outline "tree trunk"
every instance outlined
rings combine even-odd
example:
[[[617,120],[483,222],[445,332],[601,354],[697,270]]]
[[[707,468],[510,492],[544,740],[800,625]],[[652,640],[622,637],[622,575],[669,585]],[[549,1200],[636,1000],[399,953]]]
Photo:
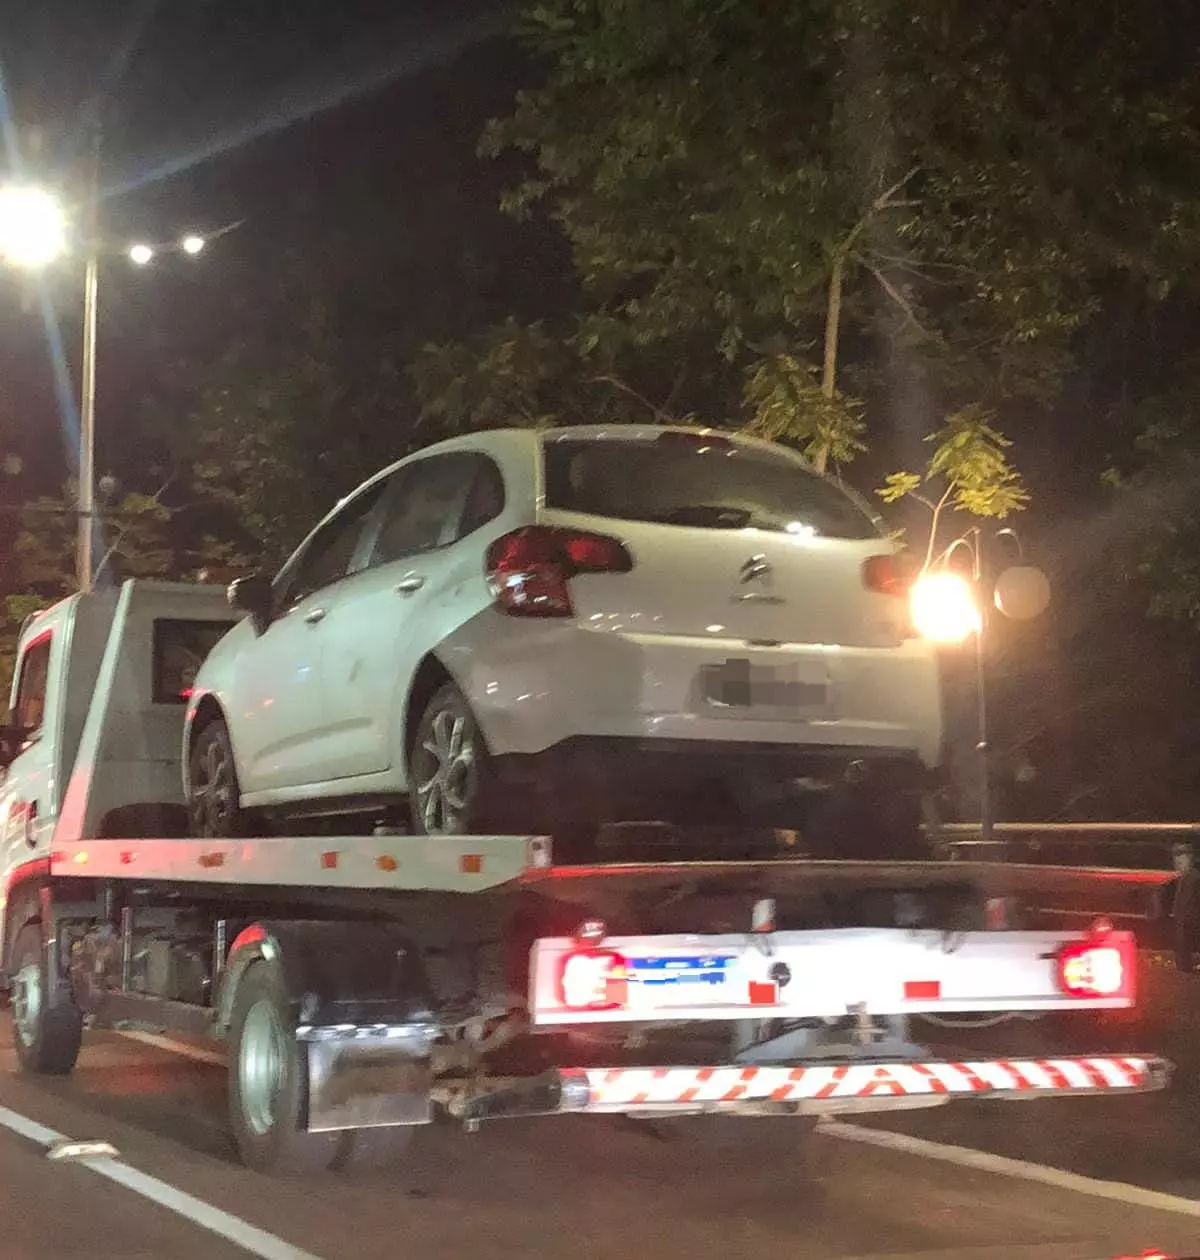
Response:
[[[840,250],[834,257],[829,283],[824,339],[824,349],[821,391],[826,400],[835,396],[841,310],[845,260]],[[829,453],[828,445],[824,445],[815,452],[813,463],[818,473],[825,474]]]

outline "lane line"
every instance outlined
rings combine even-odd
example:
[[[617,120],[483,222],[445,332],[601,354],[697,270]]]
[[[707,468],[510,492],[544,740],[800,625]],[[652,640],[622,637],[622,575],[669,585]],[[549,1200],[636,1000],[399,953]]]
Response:
[[[72,1160],[74,1166],[86,1168],[126,1188],[225,1239],[262,1260],[321,1260],[316,1255],[291,1245],[274,1235],[137,1169],[119,1159],[105,1156]],[[0,1107],[0,1125],[44,1148],[48,1148],[73,1139],[7,1108]]]
[[[226,1057],[217,1051],[184,1043],[163,1035],[135,1030],[118,1030],[118,1035],[124,1038],[181,1055],[202,1063],[225,1067],[227,1063]]]
[[[830,1120],[822,1123],[817,1132],[840,1139],[874,1146],[908,1155],[914,1155],[998,1175],[1012,1177],[1134,1206],[1175,1213],[1200,1219],[1200,1201],[1127,1183],[1103,1180],[1028,1161],[883,1130],[872,1129],[842,1121]]]

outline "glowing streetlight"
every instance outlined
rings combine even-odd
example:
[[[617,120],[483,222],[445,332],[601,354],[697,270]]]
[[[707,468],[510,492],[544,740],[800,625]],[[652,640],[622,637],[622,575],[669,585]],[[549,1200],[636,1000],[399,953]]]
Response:
[[[8,185],[0,189],[0,253],[9,264],[28,269],[36,269],[47,265],[65,253],[67,246],[67,217],[62,205],[53,194],[44,189],[27,185]]]
[[[983,619],[976,595],[975,585],[960,574],[949,570],[934,570],[923,573],[913,585],[910,597],[910,609],[914,628],[921,637],[940,644],[956,644],[981,631]]]
[[[187,254],[193,256],[201,252],[205,246],[206,242],[202,236],[195,234],[189,234],[182,239],[181,246],[182,250]]]
[[[133,263],[139,266],[143,266],[151,262],[154,256],[154,251],[152,247],[142,243],[132,245],[128,252],[128,256]]]

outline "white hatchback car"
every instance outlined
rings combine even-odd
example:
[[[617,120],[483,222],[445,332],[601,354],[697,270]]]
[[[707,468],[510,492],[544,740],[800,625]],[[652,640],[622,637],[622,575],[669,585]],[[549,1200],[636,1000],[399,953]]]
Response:
[[[372,813],[378,821],[407,802],[409,828],[428,834],[543,831],[560,837],[593,835],[601,825],[649,819],[681,825],[733,820],[800,829],[809,851],[854,855],[901,849],[917,834],[921,794],[941,751],[941,701],[935,652],[912,633],[898,551],[863,505],[786,448],[742,436],[692,428],[596,427],[478,432],[432,446],[382,471],[341,502],[312,532],[274,579],[245,577],[230,587],[231,603],[246,617],[214,649],[197,676],[184,735],[185,791],[197,835],[240,835],[255,812],[291,818]]]

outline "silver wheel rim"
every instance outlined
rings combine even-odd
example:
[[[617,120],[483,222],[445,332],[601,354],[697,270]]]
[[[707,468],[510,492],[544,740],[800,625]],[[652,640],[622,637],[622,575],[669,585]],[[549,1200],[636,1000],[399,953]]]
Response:
[[[241,1110],[247,1127],[258,1136],[266,1135],[274,1128],[276,1103],[283,1081],[287,1043],[281,1022],[272,1003],[261,999],[251,1006],[244,1021],[240,1043],[238,1067]]]
[[[32,1045],[36,1038],[42,1010],[42,994],[41,969],[38,962],[32,961],[23,966],[15,975],[12,993],[12,1005],[15,1030],[22,1044],[26,1046]]]
[[[225,745],[220,740],[210,739],[196,765],[192,786],[192,814],[199,835],[222,836],[228,831],[228,824],[236,804],[235,776],[231,758]]]
[[[416,789],[419,813],[426,834],[463,834],[476,787],[476,733],[469,714],[447,708],[436,713],[421,744]]]

